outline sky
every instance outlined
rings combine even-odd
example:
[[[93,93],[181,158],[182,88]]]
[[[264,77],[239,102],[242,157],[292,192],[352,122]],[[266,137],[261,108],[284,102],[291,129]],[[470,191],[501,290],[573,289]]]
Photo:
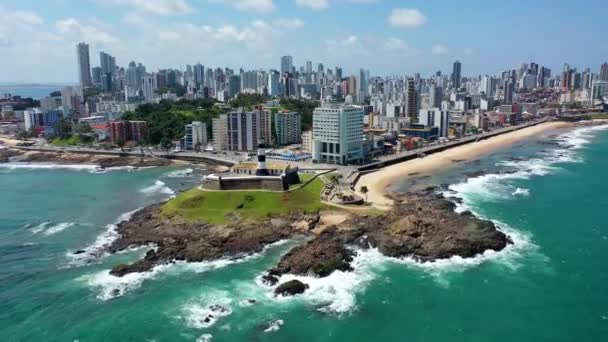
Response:
[[[292,55],[296,66],[304,65],[307,60],[330,67],[342,66],[346,74],[356,74],[360,68],[370,69],[372,75],[411,75],[419,71],[424,78],[438,70],[449,73],[455,60],[463,61],[462,75],[494,74],[533,61],[559,72],[565,62],[581,70],[587,67],[597,73],[601,63],[608,60],[608,42],[606,38],[605,15],[608,11],[608,0],[569,1],[561,0],[511,0],[507,1],[449,0],[0,0],[0,83],[18,83],[77,82],[76,44],[84,40],[91,46],[91,66],[99,66],[99,52],[104,51],[116,57],[118,65],[125,66],[131,61],[141,62],[151,71],[166,68],[180,68],[200,62],[207,67],[222,67],[253,69],[279,69],[281,55]]]

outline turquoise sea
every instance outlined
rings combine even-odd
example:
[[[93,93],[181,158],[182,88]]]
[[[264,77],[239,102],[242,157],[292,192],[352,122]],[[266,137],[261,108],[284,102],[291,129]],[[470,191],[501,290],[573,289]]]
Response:
[[[57,91],[61,91],[65,87],[72,84],[0,84],[0,96],[4,96],[4,94],[10,94],[13,96],[20,96],[24,98],[31,98],[39,100],[47,96],[51,93]]]
[[[516,243],[500,253],[486,253],[473,259],[457,258],[421,265],[409,260],[389,260],[373,250],[357,254],[354,273],[335,273],[326,279],[305,279],[312,286],[304,296],[277,300],[258,280],[259,275],[274,264],[297,240],[273,245],[260,254],[238,262],[183,263],[155,268],[153,272],[116,278],[107,273],[117,263],[133,260],[146,252],[144,248],[113,256],[102,255],[100,247],[112,240],[114,224],[135,209],[166,199],[200,180],[178,168],[155,168],[136,171],[116,170],[98,174],[93,168],[20,168],[0,165],[0,341],[405,341],[608,341],[608,196],[608,129],[581,128],[557,133],[553,141],[537,137],[434,175],[426,181],[451,184],[444,193],[463,199],[459,210],[470,210],[499,224]],[[228,309],[209,322],[203,321],[214,303]],[[464,174],[483,170],[484,174],[468,179]],[[405,190],[409,183],[396,184],[396,189]]]

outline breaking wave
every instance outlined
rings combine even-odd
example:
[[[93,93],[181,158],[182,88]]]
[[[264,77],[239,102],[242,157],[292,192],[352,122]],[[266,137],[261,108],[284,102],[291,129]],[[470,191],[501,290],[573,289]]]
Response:
[[[131,273],[121,277],[117,277],[110,274],[110,270],[105,270],[92,274],[86,275],[78,279],[85,281],[88,286],[99,291],[97,298],[104,301],[122,296],[131,291],[140,287],[145,280],[153,279],[162,274],[187,272],[202,273],[223,268],[232,264],[245,262],[260,257],[270,248],[289,242],[289,240],[283,240],[274,244],[268,245],[262,252],[238,258],[228,259],[228,258],[205,262],[198,262],[176,261],[154,267],[151,271],[138,273]],[[97,245],[95,250],[100,250]],[[100,253],[105,253],[102,248]],[[93,255],[95,258],[100,256]],[[80,255],[74,255],[75,258]],[[109,245],[111,241],[105,245]]]
[[[286,274],[281,276],[277,285],[271,287],[263,284],[260,275],[256,280],[259,286],[267,288],[267,298],[278,303],[304,300],[315,305],[321,306],[319,310],[326,313],[339,314],[343,314],[356,308],[356,298],[357,294],[364,290],[367,286],[375,277],[389,259],[383,255],[376,249],[355,249],[356,254],[351,264],[354,269],[352,272],[335,271],[330,275],[323,278],[319,278],[312,276],[301,276]],[[274,290],[279,284],[296,279],[310,286],[303,294],[292,297],[288,297],[274,296]]]
[[[140,191],[140,192],[148,195],[155,194],[161,194],[173,196],[175,195],[175,192],[170,188],[163,182],[159,180],[156,180],[155,184],[147,187],[141,190]]]
[[[608,125],[601,126],[581,127],[553,138],[549,143],[556,147],[552,150],[540,152],[538,157],[525,160],[511,160],[498,163],[498,167],[507,169],[508,171],[469,178],[463,182],[450,185],[447,196],[455,196],[462,199],[464,203],[470,206],[476,198],[486,201],[499,201],[519,196],[529,196],[529,190],[516,187],[510,182],[514,180],[527,180],[536,176],[542,176],[561,171],[560,164],[583,162],[577,151],[591,143],[591,138],[599,131],[608,129]]]
[[[83,164],[62,164],[40,163],[3,163],[5,164],[0,164],[0,168],[3,168],[11,170],[25,169],[27,170],[50,169],[65,169],[79,171],[89,171],[93,172],[99,169],[99,166],[95,165]]]
[[[191,176],[194,171],[193,169],[189,168],[185,169],[183,169],[170,172],[166,174],[167,177],[172,178],[181,178]]]
[[[114,223],[107,225],[105,231],[98,236],[92,244],[80,251],[82,253],[75,254],[75,251],[68,251],[67,256],[69,260],[68,266],[82,266],[90,263],[102,257],[107,255],[106,249],[119,237],[117,229],[119,223],[129,220],[136,212],[143,208],[138,208],[138,209],[121,214]]]
[[[47,236],[50,236],[58,233],[64,231],[64,230],[73,226],[77,224],[74,222],[67,222],[65,223],[60,223],[53,226],[45,230],[43,234]]]

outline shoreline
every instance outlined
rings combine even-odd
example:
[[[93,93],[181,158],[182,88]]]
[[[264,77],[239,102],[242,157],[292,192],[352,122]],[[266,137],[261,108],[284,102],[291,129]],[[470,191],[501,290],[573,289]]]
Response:
[[[364,186],[368,189],[367,197],[370,204],[377,209],[385,211],[392,209],[395,203],[392,194],[389,189],[396,181],[404,180],[415,175],[434,172],[439,168],[443,168],[455,165],[459,162],[466,162],[509,146],[513,144],[539,134],[545,133],[548,131],[576,126],[571,123],[565,122],[546,122],[538,125],[525,128],[479,141],[438,152],[422,158],[401,162],[361,176],[356,185],[357,190]],[[358,190],[357,192],[360,196],[364,196]]]

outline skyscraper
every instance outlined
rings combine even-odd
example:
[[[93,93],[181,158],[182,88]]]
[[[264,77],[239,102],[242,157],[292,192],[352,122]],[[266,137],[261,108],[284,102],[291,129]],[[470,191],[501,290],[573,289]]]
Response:
[[[406,102],[405,107],[405,113],[406,117],[412,118],[412,122],[417,122],[417,106],[416,99],[417,101],[417,96],[415,88],[415,82],[414,78],[408,78],[406,85],[406,91],[405,98]]]
[[[601,65],[599,79],[601,81],[608,81],[608,62],[606,62]]]
[[[292,56],[285,56],[281,57],[281,74],[290,73],[292,72],[293,66],[293,60]]]
[[[312,83],[312,61],[307,61],[306,64],[306,82],[308,83]]]
[[[204,75],[205,75],[204,71],[204,67],[202,64],[198,63],[199,64],[194,65],[193,71],[194,75],[194,82],[195,82],[198,89],[201,89],[204,84]]]
[[[279,95],[280,93],[280,76],[278,72],[274,70],[272,70],[268,75],[268,83],[267,87],[268,91],[268,95],[273,97]]]
[[[104,52],[100,52],[100,65],[102,70],[102,74],[113,74],[116,66],[116,62],[115,57],[112,56]]]
[[[452,84],[455,89],[459,89],[461,85],[461,62],[457,61],[453,63],[452,83]]]
[[[89,45],[83,42],[77,45],[78,70],[79,76],[79,83],[82,88],[92,86],[92,82],[90,66]]]

